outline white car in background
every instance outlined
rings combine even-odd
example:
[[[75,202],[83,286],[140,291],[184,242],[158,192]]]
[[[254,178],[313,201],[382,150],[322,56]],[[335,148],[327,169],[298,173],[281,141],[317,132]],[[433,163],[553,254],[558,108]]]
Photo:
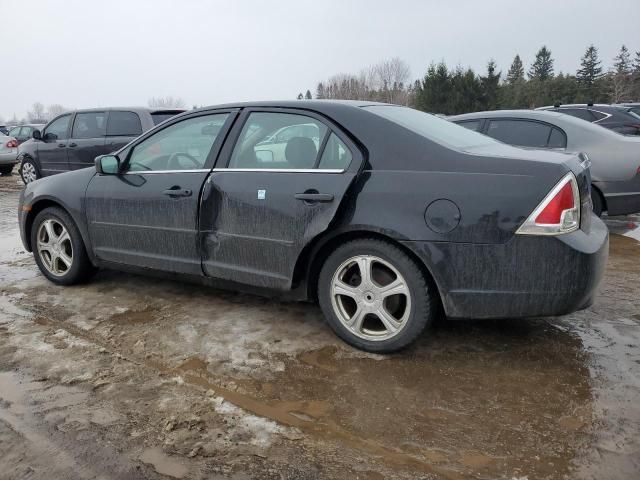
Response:
[[[17,161],[18,149],[18,141],[13,137],[5,135],[0,135],[0,175],[10,175]]]

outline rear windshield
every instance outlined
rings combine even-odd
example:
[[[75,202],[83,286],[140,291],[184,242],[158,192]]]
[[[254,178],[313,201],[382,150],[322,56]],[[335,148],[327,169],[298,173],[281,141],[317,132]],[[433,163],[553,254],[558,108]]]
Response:
[[[440,144],[458,149],[464,149],[477,146],[491,145],[500,143],[489,137],[468,129],[437,116],[406,107],[376,105],[363,107],[372,112],[431,140]]]
[[[155,125],[157,125],[174,116],[180,113],[182,113],[182,111],[171,111],[167,112],[163,111],[164,112],[155,112],[151,113],[154,124]]]

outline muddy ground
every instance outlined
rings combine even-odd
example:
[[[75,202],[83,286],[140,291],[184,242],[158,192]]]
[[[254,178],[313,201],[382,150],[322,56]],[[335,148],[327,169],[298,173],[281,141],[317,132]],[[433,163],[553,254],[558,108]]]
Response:
[[[291,303],[109,271],[100,272],[88,285],[60,288],[44,280],[19,242],[16,215],[20,183],[16,176],[0,178],[0,479],[9,479],[371,479],[462,479],[640,479],[640,217],[607,219],[612,231],[610,265],[593,308],[554,320],[440,322],[407,351],[390,356],[369,355],[350,348],[333,336],[315,305]]]

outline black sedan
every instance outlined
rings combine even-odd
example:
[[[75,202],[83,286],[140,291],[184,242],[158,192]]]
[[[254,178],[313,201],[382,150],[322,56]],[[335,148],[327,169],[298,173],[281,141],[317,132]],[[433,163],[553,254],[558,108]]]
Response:
[[[78,170],[29,183],[21,196],[19,213],[22,239],[45,277],[64,286],[85,280],[99,267],[141,271],[161,271],[215,285],[250,288],[260,293],[286,291],[290,298],[318,301],[332,329],[348,343],[367,351],[390,352],[410,344],[441,311],[449,318],[507,318],[566,314],[590,305],[608,255],[608,230],[591,211],[588,171],[578,155],[518,149],[420,111],[398,106],[360,102],[296,101],[224,105],[191,111],[175,117],[143,135],[112,155],[97,157],[95,168]]]

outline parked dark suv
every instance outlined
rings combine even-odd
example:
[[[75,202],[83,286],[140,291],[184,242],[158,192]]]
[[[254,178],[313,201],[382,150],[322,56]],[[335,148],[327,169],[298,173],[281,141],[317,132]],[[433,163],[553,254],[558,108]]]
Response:
[[[34,131],[33,138],[20,145],[18,160],[20,164],[20,174],[25,184],[32,182],[39,178],[67,171],[93,166],[95,157],[117,150],[141,134],[184,110],[157,110],[145,108],[102,108],[73,111],[63,114],[53,119],[40,131]]]
[[[595,104],[568,104],[566,105],[558,105],[551,107],[541,107],[536,110],[547,110],[567,114],[596,124],[612,130],[618,133],[628,135],[640,135],[640,116],[633,112],[632,107],[617,105]]]

